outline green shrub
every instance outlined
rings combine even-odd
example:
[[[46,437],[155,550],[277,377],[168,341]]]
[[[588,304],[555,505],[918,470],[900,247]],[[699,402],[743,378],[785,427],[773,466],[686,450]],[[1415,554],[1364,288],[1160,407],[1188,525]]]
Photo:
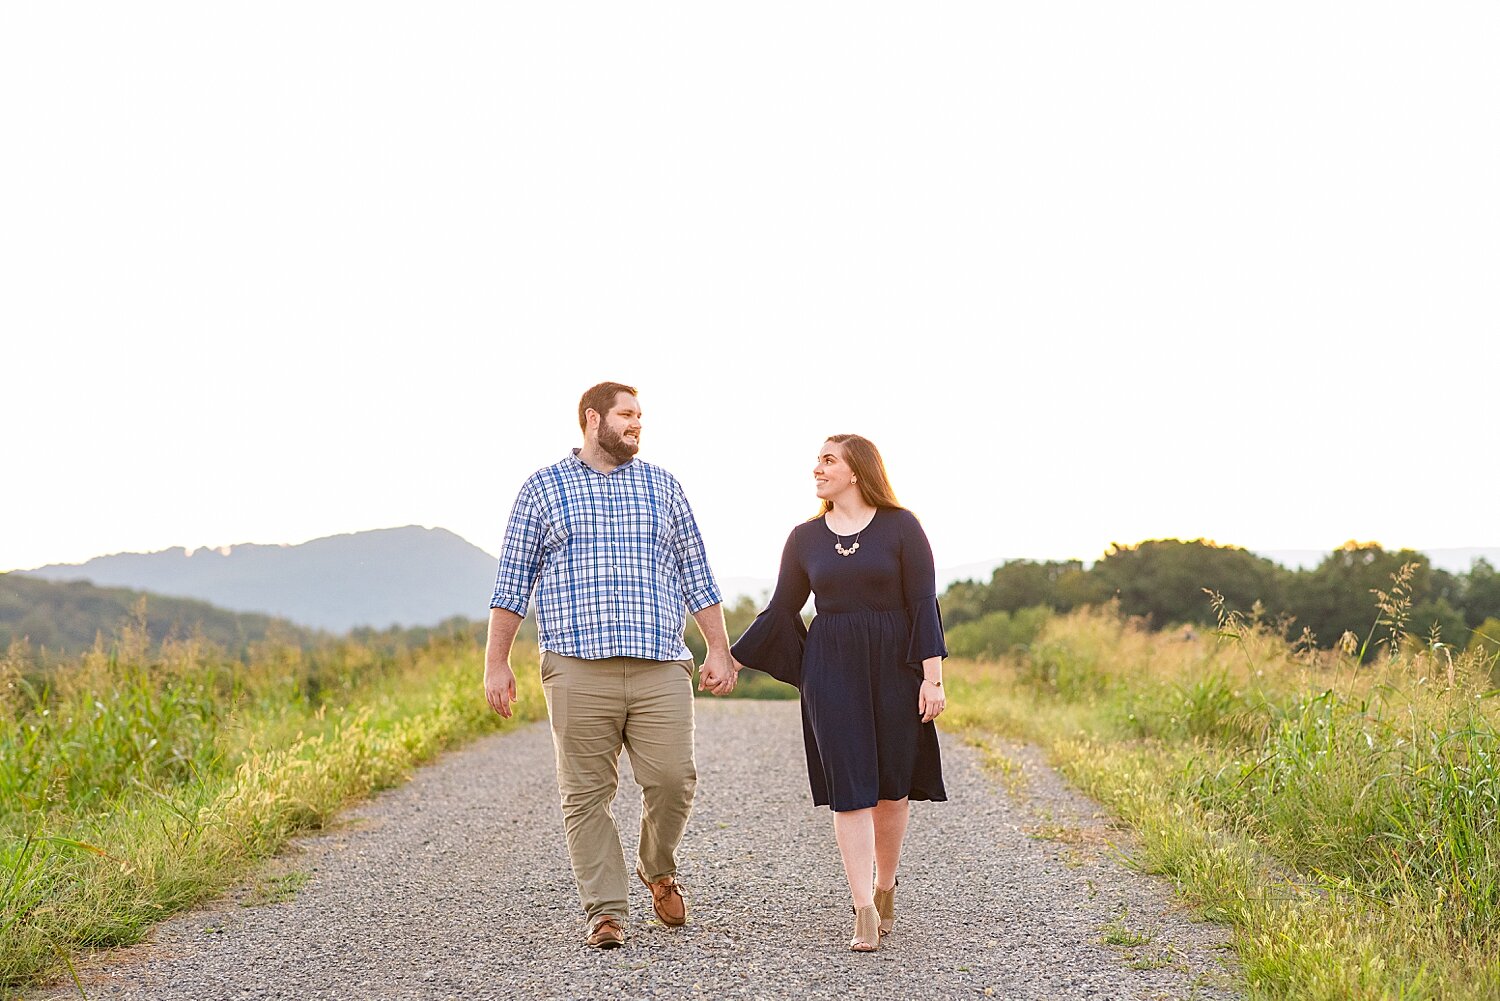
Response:
[[[1002,611],[991,612],[976,620],[962,623],[947,630],[946,638],[951,656],[975,659],[994,659],[1031,645],[1052,615],[1051,611],[1042,605],[1012,612]]]
[[[1500,618],[1492,618],[1485,619],[1473,632],[1468,645],[1468,651],[1477,655],[1487,662],[1492,676],[1500,672]]]

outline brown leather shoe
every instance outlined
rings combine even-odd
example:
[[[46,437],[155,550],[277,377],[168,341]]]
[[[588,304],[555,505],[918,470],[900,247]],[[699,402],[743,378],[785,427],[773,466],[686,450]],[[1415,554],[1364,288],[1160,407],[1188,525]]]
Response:
[[[586,939],[586,944],[592,947],[603,949],[617,948],[624,944],[624,935],[619,920],[611,915],[601,915],[592,922],[590,932]]]
[[[650,890],[653,900],[654,910],[658,918],[666,926],[682,926],[686,919],[686,905],[681,893],[681,886],[672,875],[665,876],[655,882],[649,881],[642,871],[637,867],[637,876]]]

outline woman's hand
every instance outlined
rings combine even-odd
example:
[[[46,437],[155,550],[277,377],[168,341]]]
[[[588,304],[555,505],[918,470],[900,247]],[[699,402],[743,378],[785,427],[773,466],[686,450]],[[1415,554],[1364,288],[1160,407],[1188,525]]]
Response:
[[[921,715],[921,722],[926,723],[934,719],[943,712],[946,706],[946,698],[941,682],[935,682],[924,679],[920,687],[918,708]]]
[[[700,670],[699,691],[706,690],[717,696],[723,696],[732,692],[736,684],[739,666],[727,649],[720,651],[709,651]]]

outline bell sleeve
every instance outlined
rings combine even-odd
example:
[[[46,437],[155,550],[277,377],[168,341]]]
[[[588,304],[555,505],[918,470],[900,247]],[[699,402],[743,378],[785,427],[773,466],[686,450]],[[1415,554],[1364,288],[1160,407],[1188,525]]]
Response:
[[[906,659],[907,664],[919,670],[927,658],[948,656],[937,597],[934,560],[928,539],[915,516],[906,511],[901,536],[901,556],[903,595],[911,631]]]
[[[771,600],[731,648],[731,655],[742,665],[762,672],[784,683],[800,687],[806,628],[800,613],[810,593],[810,582],[797,548],[795,529],[784,547],[776,587]]]

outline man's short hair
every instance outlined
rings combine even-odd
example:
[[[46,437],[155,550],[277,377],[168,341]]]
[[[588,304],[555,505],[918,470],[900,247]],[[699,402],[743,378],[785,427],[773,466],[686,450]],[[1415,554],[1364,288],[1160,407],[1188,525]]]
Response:
[[[612,409],[619,394],[624,393],[634,396],[638,395],[636,388],[619,382],[602,382],[585,391],[580,400],[578,413],[580,429],[586,431],[587,426],[586,415],[587,410],[592,409],[603,417]]]

